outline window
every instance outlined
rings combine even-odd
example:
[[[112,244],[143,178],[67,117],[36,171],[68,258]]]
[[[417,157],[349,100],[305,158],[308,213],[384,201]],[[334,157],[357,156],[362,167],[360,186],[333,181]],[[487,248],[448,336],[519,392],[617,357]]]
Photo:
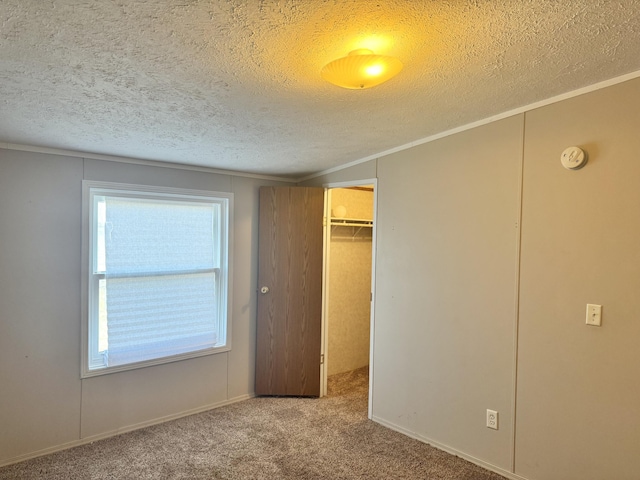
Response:
[[[84,181],[83,186],[85,288],[83,297],[86,316],[84,337],[83,376],[90,376],[230,350],[230,338],[228,326],[230,215],[233,198],[231,194]]]

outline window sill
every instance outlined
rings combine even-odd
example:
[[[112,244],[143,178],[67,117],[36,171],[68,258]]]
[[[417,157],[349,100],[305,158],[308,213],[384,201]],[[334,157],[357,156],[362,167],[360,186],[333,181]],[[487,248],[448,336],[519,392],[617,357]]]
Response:
[[[81,379],[88,378],[115,373],[143,368],[186,360],[189,359],[212,355],[221,353],[225,353],[231,350],[231,344],[217,347],[166,357],[123,365],[112,367],[96,368],[90,370],[85,368],[81,373]]]

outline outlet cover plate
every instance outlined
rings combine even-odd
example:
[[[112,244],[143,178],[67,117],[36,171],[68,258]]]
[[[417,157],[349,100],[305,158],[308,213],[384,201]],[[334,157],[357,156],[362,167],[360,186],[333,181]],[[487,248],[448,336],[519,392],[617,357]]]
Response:
[[[489,428],[493,429],[498,430],[499,425],[498,420],[498,412],[493,410],[487,409],[486,414],[486,426]]]

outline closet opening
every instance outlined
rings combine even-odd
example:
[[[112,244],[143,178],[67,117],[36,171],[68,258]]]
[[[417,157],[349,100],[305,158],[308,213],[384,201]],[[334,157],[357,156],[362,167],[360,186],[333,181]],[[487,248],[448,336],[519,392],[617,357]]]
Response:
[[[324,358],[321,377],[321,396],[333,393],[329,390],[335,382],[328,382],[328,378],[338,379],[339,384],[351,379],[355,382],[368,381],[368,411],[371,418],[371,391],[373,372],[372,358],[373,336],[373,300],[374,296],[373,281],[374,276],[376,179],[355,183],[325,185],[325,219],[322,342],[322,351]]]

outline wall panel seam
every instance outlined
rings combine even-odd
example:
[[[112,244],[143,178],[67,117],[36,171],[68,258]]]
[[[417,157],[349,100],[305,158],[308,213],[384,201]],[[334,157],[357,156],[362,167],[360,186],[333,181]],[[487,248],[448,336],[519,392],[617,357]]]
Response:
[[[524,185],[524,162],[525,142],[526,120],[526,111],[522,116],[521,142],[519,175],[518,196],[518,226],[516,238],[516,261],[515,284],[514,326],[513,337],[514,341],[513,345],[512,400],[512,412],[511,425],[512,429],[511,448],[511,472],[515,473],[516,451],[516,434],[517,424],[516,420],[517,408],[518,355],[519,326],[520,290],[520,280],[522,232],[523,199]]]

